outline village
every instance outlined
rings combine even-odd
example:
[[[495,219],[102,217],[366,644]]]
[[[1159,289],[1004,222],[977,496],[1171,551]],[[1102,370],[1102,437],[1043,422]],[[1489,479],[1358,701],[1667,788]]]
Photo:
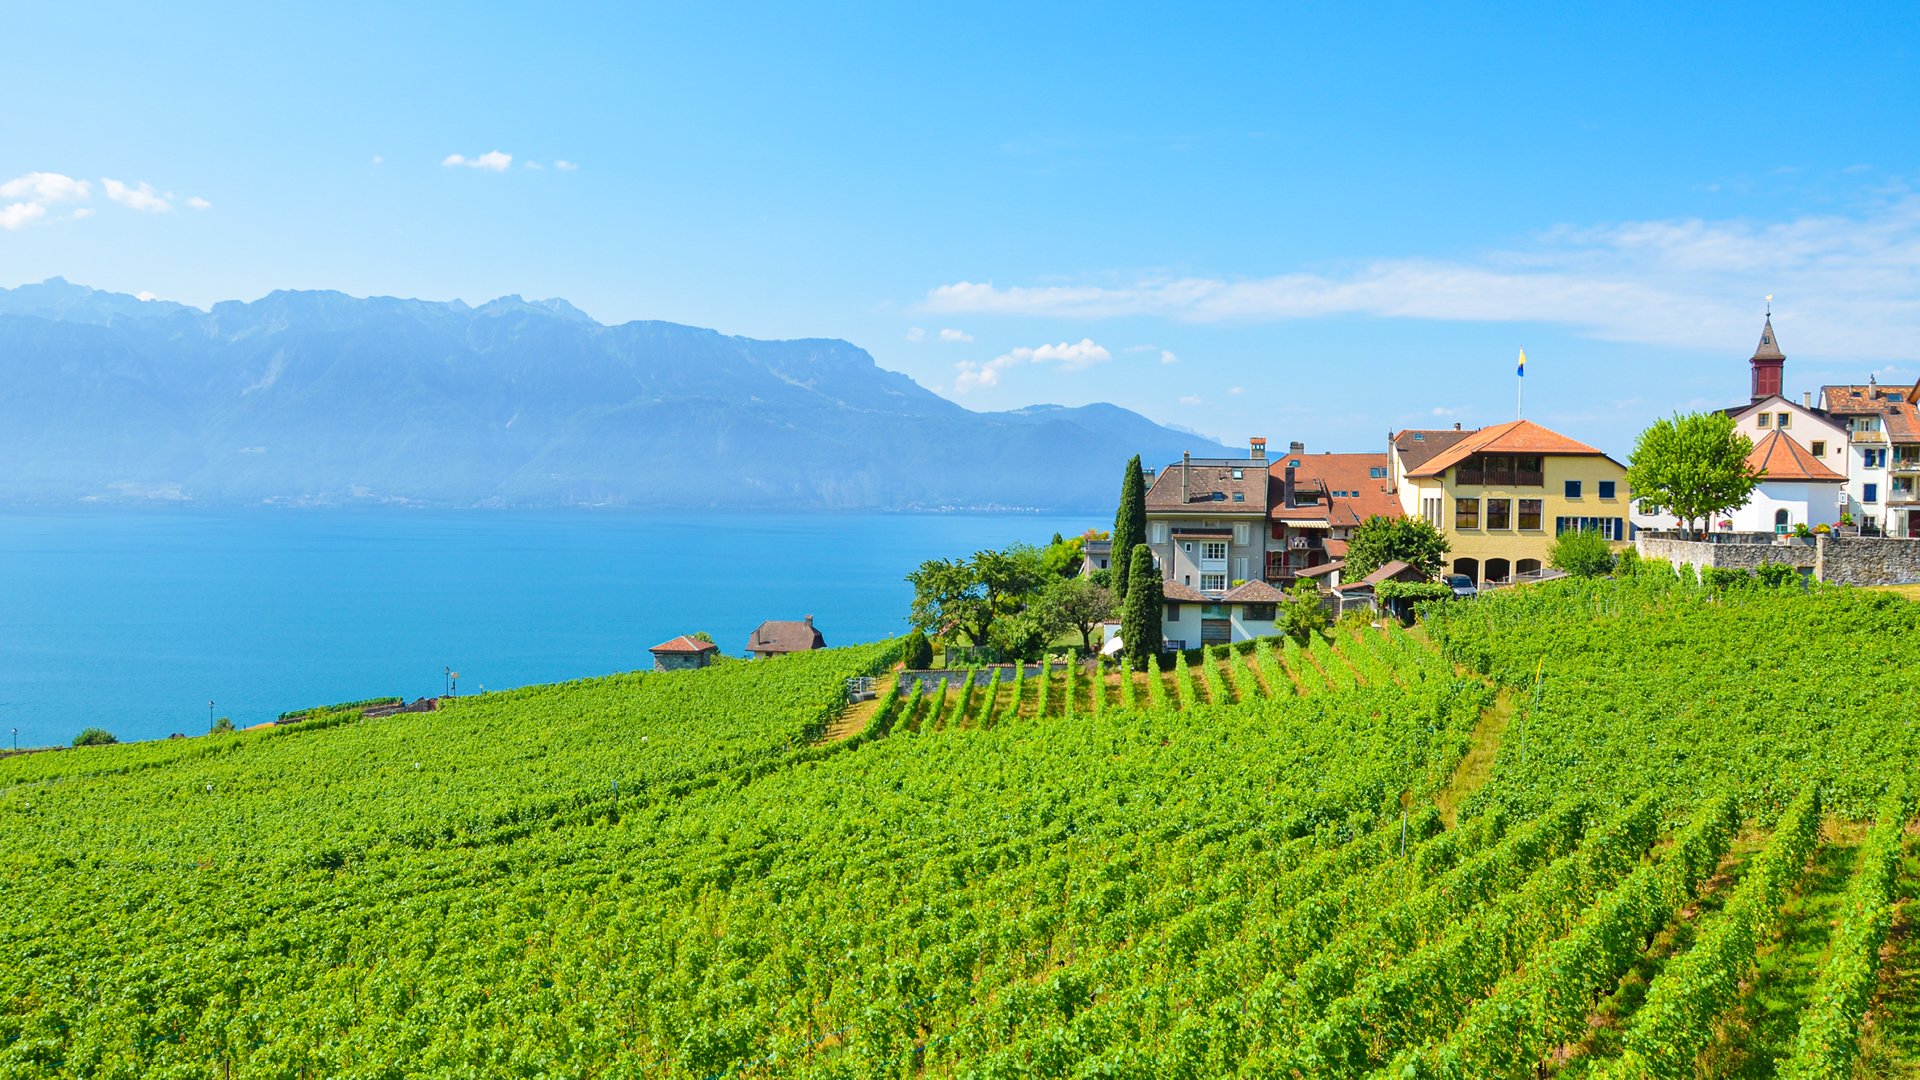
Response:
[[[1390,433],[1380,450],[1311,450],[1300,440],[1275,453],[1264,436],[1249,438],[1245,457],[1194,457],[1141,468],[1143,541],[1160,579],[1159,637],[1166,651],[1241,643],[1286,633],[1284,607],[1310,584],[1331,619],[1353,612],[1407,614],[1405,598],[1468,597],[1568,573],[1554,564],[1553,548],[1568,533],[1597,534],[1611,551],[1664,560],[1695,573],[1785,565],[1807,579],[1864,586],[1920,582],[1920,385],[1830,384],[1789,397],[1782,351],[1768,312],[1747,367],[1748,400],[1716,410],[1751,447],[1745,458],[1751,495],[1707,521],[1688,523],[1630,489],[1627,460],[1524,418],[1479,428],[1406,429]],[[1025,643],[990,642],[984,621],[969,634],[956,611],[1029,592],[1041,608],[1041,582],[997,585],[960,562],[935,561],[916,574],[916,626],[943,642],[949,667],[1059,649],[1028,632]],[[1421,522],[1435,533],[1441,555],[1424,567],[1402,559],[1371,560],[1349,573],[1349,547],[1367,522]],[[1079,612],[1043,621],[1039,632],[1080,630],[1090,651],[1120,652],[1118,599],[1106,608],[1065,597],[1049,605]],[[809,616],[799,621],[770,621],[754,631],[742,654],[760,658],[826,647]],[[1110,534],[1099,532],[1072,541],[1077,577],[1123,593]],[[722,650],[711,641],[681,636],[651,649],[658,671],[707,666]]]

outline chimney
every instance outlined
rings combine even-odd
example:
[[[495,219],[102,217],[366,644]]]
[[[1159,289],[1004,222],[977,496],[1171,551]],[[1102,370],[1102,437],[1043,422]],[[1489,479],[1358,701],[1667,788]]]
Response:
[[[1263,437],[1252,437],[1250,441],[1250,459],[1260,461],[1266,461],[1266,444],[1267,440]]]
[[[1189,478],[1190,460],[1191,456],[1190,451],[1183,451],[1183,459],[1181,467],[1181,501],[1183,505],[1190,501]]]
[[[1803,407],[1810,409],[1813,407],[1812,396],[1812,391],[1803,391]]]
[[[812,629],[814,616],[811,613],[803,617],[803,623],[808,629]]]
[[[1290,443],[1290,454],[1296,456],[1304,453],[1304,442],[1295,440]]]

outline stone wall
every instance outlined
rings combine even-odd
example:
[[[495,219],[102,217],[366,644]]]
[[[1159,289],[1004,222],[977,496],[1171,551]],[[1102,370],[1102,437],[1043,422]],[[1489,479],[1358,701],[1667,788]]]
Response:
[[[1920,540],[1889,537],[1820,538],[1821,559],[1815,574],[1820,580],[1838,584],[1873,585],[1920,583]]]
[[[1785,564],[1804,570],[1817,570],[1819,548],[1797,543],[1730,543],[1698,541],[1642,534],[1634,542],[1641,558],[1666,560],[1678,567],[1755,569],[1763,563]]]
[[[1799,543],[1733,543],[1687,540],[1643,532],[1634,543],[1641,558],[1667,560],[1677,567],[1754,569],[1763,563],[1785,564],[1810,573],[1818,580],[1836,584],[1871,585],[1920,583],[1920,540],[1887,537],[1817,536],[1811,546]]]

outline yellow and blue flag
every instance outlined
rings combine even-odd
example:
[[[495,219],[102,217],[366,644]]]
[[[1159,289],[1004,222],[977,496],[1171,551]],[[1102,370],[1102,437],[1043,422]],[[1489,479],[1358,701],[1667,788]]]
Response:
[[[1517,372],[1517,377],[1524,377],[1525,371],[1526,356],[1522,348],[1519,353]]]

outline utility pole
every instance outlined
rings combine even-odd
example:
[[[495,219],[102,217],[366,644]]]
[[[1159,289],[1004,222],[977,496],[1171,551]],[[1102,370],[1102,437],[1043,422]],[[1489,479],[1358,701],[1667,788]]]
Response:
[[[215,702],[210,699],[208,704],[209,716],[209,731],[211,731],[214,724]]]
[[[451,680],[451,670],[450,666],[443,666],[443,696],[450,696]]]

